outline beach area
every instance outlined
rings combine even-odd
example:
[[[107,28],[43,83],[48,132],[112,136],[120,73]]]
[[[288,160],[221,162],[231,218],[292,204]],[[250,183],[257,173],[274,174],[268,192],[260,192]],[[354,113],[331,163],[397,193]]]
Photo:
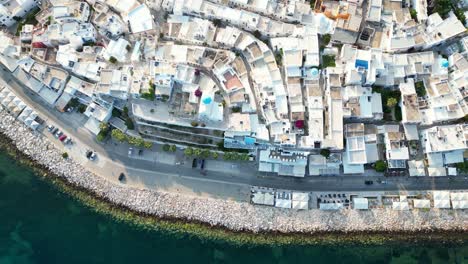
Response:
[[[87,199],[103,202],[100,206],[108,211],[114,211],[113,216],[129,214],[121,212],[131,212],[137,215],[144,225],[150,225],[158,219],[181,226],[190,229],[195,225],[207,227],[215,227],[223,233],[249,233],[259,237],[267,237],[272,234],[292,235],[301,237],[308,236],[334,234],[378,234],[383,237],[393,234],[397,237],[408,235],[416,240],[421,238],[417,234],[423,234],[427,239],[439,237],[449,237],[448,233],[455,234],[450,238],[466,241],[466,232],[468,228],[468,215],[466,210],[425,210],[399,211],[376,209],[366,211],[350,210],[329,211],[309,210],[298,211],[262,206],[257,206],[244,202],[229,201],[205,197],[187,196],[173,193],[133,188],[120,184],[110,182],[101,177],[90,172],[82,165],[70,159],[64,159],[61,152],[47,139],[16,121],[6,111],[0,111],[0,132],[10,144],[37,166],[64,183],[70,192],[78,190],[91,195],[93,199]],[[128,218],[138,219],[138,217],[121,217],[122,221]]]

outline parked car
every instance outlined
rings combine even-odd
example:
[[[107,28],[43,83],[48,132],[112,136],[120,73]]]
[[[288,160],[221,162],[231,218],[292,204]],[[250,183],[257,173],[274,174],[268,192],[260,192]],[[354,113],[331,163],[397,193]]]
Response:
[[[133,153],[133,149],[131,146],[128,150],[128,156],[131,156]]]
[[[58,130],[56,134],[55,135],[56,138],[61,138],[59,137],[63,135],[63,132],[59,130]]]
[[[64,142],[67,137],[65,134],[64,134],[60,136],[59,139],[61,142]]]
[[[372,185],[373,183],[374,182],[370,180],[366,180],[365,183],[367,185]]]
[[[55,127],[52,125],[48,125],[47,128],[49,132],[52,132],[53,131]]]
[[[141,149],[139,149],[138,154],[138,155],[142,155],[143,154],[143,150]]]
[[[52,135],[53,133],[55,136],[56,131],[57,133],[59,129],[55,127],[55,128],[52,129],[52,131],[50,131]]]
[[[195,159],[193,159],[192,164],[192,168],[196,168],[198,165],[198,161],[195,157]]]
[[[64,142],[66,144],[72,144],[72,139],[69,137],[68,136]]]
[[[86,157],[90,160],[92,161],[95,160],[95,159],[97,155],[94,151],[88,150],[86,153]]]
[[[201,162],[201,169],[203,170],[205,166],[205,162],[204,158]]]

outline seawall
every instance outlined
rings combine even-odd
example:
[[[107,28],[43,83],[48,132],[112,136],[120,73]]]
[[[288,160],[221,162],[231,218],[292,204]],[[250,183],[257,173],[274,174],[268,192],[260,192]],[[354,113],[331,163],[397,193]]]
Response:
[[[419,232],[442,231],[468,231],[468,210],[428,210],[396,211],[389,209],[377,209],[366,211],[349,210],[331,211],[309,210],[299,211],[252,205],[248,203],[222,200],[202,197],[183,196],[179,194],[132,188],[121,184],[109,182],[103,178],[88,171],[85,167],[71,159],[64,159],[61,152],[46,138],[32,131],[17,121],[5,111],[0,110],[0,132],[10,138],[17,148],[36,162],[73,185],[87,189],[96,195],[116,205],[125,207],[134,211],[159,217],[201,222],[210,225],[224,227],[235,231],[298,233],[349,232]]]

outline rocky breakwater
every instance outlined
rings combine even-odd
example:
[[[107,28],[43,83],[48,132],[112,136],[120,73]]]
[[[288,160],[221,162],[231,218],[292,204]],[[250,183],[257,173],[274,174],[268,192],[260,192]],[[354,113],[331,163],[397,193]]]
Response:
[[[39,134],[33,132],[3,111],[0,114],[0,132],[10,138],[19,150],[60,177],[64,178],[73,185],[85,188],[99,197],[103,198],[117,205],[125,207],[138,212],[165,218],[174,218],[192,221],[199,221],[210,225],[223,227],[237,231],[246,231],[259,232],[263,231],[312,233],[317,232],[354,232],[365,231],[388,232],[463,230],[468,230],[468,212],[464,210],[440,210],[420,211],[416,210],[403,212],[382,209],[365,211],[350,210],[330,211],[310,210],[300,211],[252,205],[248,203],[221,200],[208,198],[185,196],[173,193],[158,192],[144,189],[137,189],[116,183],[112,183],[99,176],[88,171],[80,164],[70,159],[64,159],[61,152],[47,139]]]

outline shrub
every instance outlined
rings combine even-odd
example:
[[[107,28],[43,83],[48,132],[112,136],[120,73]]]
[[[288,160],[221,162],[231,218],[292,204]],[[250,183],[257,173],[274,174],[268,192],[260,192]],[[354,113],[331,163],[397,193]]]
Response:
[[[321,43],[325,46],[328,45],[331,39],[331,35],[329,34],[324,34],[326,35],[322,35],[322,42],[324,43]]]
[[[68,105],[71,107],[76,107],[80,105],[78,98],[74,97],[76,98],[72,98],[69,102]]]
[[[196,127],[198,126],[198,122],[194,121],[192,121],[191,124],[191,126]]]
[[[155,111],[156,110],[152,109],[151,108],[150,113],[154,113]]]
[[[328,149],[321,149],[320,151],[320,155],[324,156],[325,158],[329,158],[330,154],[330,150]]]
[[[134,128],[134,124],[131,118],[129,117],[128,117],[125,119],[125,123],[128,129],[133,130]]]
[[[120,117],[122,114],[122,112],[116,108],[113,108],[112,111],[112,117]]]
[[[411,8],[410,11],[411,18],[415,20],[416,22],[417,20],[417,11],[415,9]]]
[[[101,131],[97,134],[96,139],[96,140],[100,142],[104,141],[107,135],[107,133],[105,133],[102,131]]]
[[[117,63],[117,59],[115,57],[111,56],[109,59],[109,62],[114,64]]]
[[[192,156],[193,154],[193,148],[189,147],[184,150],[184,155],[188,156]]]
[[[163,151],[168,152],[170,148],[170,145],[168,144],[164,144],[162,147]]]
[[[392,97],[388,98],[386,103],[387,105],[387,107],[392,108],[396,106],[398,102],[396,98]]]
[[[426,95],[426,91],[423,81],[420,81],[415,83],[415,89],[418,96],[421,97]]]
[[[335,56],[333,55],[325,55],[323,56],[322,57],[322,63],[321,68],[334,67],[336,66],[335,60]]]
[[[402,119],[402,112],[401,107],[397,105],[395,108],[395,120],[397,121],[401,121]]]
[[[193,155],[199,157],[202,155],[202,150],[197,148],[196,148],[194,149],[193,150]]]
[[[62,157],[65,159],[68,159],[69,155],[67,152],[63,152],[65,153],[62,153]]]
[[[83,113],[86,111],[87,106],[82,104],[81,103],[78,107],[78,112]]]
[[[127,137],[124,133],[117,129],[113,129],[111,133],[111,137],[120,142],[122,142],[127,141]]]
[[[148,141],[144,141],[143,146],[143,147],[148,149],[152,148],[153,144],[153,143]]]
[[[259,30],[255,30],[253,33],[254,37],[258,39],[260,39],[262,35],[260,31]]]
[[[238,106],[235,106],[231,108],[231,110],[233,113],[237,113],[241,112],[242,108]]]
[[[386,162],[382,161],[383,160],[378,160],[375,164],[375,170],[379,172],[384,172],[387,168],[387,166]]]

